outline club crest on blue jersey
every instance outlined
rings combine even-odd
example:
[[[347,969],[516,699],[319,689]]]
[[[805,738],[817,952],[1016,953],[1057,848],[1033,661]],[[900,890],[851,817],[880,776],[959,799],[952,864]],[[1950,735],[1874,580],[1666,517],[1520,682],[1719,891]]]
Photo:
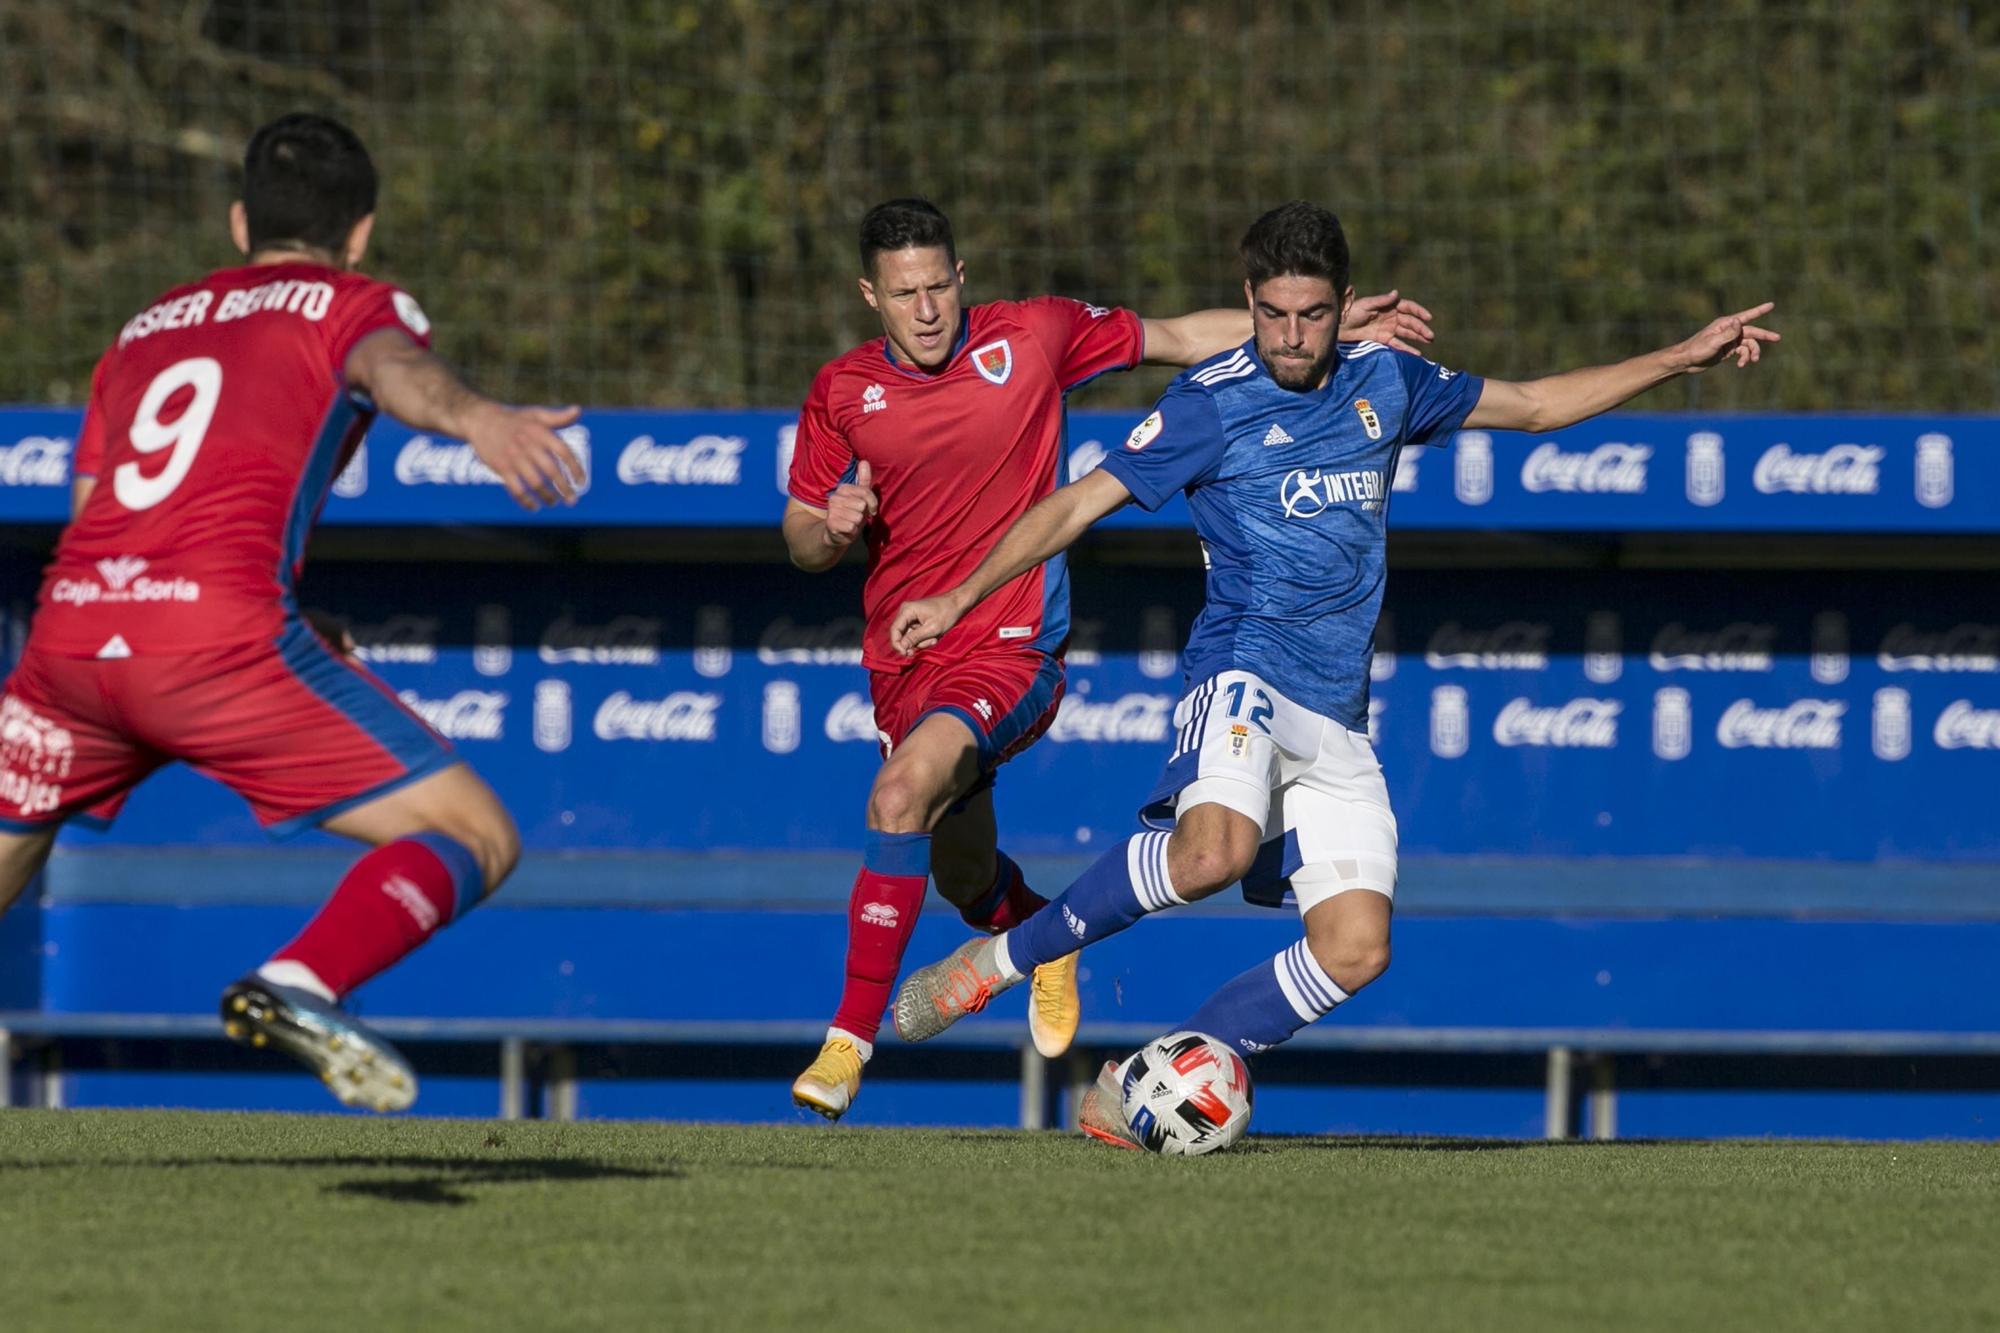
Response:
[[[973,350],[971,356],[974,365],[981,377],[996,385],[1004,385],[1010,377],[1013,363],[1011,346],[1008,340],[1002,339]]]
[[[1368,437],[1371,441],[1380,439],[1382,434],[1380,419],[1367,398],[1357,398],[1353,405]]]

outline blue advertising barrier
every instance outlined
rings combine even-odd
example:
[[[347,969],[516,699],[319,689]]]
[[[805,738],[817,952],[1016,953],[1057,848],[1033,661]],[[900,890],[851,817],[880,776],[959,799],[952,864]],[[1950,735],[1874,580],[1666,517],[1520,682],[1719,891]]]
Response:
[[[2000,778],[2000,615],[1986,574],[1854,572],[1836,579],[1741,571],[1726,579],[1660,572],[1533,574],[1415,570],[1395,574],[1378,638],[1371,720],[1408,855],[1572,858],[1770,858],[1858,863],[1934,862],[1993,867],[2000,889],[2000,828],[1991,799]],[[338,560],[308,573],[308,602],[348,615],[364,659],[497,786],[535,851],[837,851],[857,846],[865,793],[880,760],[859,644],[855,570],[810,577],[781,566],[505,565],[376,565]],[[1001,771],[996,797],[1007,846],[1020,854],[1085,856],[1125,833],[1167,753],[1181,683],[1175,650],[1200,599],[1198,574],[1078,563],[1069,693],[1048,736]],[[105,841],[117,846],[256,845],[264,840],[236,798],[177,769],[142,788]]]
[[[1547,436],[1461,431],[1446,451],[1416,450],[1404,455],[1394,485],[1394,526],[1411,530],[2000,532],[2000,419],[1990,417],[1740,416],[1631,413],[1607,416]],[[796,414],[780,410],[684,411],[593,410],[565,434],[586,465],[588,489],[574,509],[553,518],[521,511],[465,445],[381,420],[334,487],[324,520],[336,524],[566,524],[620,526],[764,526],[775,522],[783,506]],[[0,522],[59,522],[66,514],[70,459],[81,413],[75,409],[0,407]],[[1092,410],[1069,414],[1070,474],[1079,476],[1124,440],[1140,412]],[[1178,498],[1155,516],[1132,507],[1110,520],[1125,527],[1185,527],[1186,510]]]

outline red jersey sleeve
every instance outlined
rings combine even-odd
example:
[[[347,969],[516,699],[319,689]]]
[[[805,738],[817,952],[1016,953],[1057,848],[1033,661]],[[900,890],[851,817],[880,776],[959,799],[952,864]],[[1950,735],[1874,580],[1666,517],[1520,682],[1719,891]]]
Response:
[[[81,477],[96,477],[101,467],[107,444],[104,406],[102,400],[102,384],[111,353],[108,349],[96,365],[92,375],[90,394],[72,458],[71,469],[72,480]]]
[[[789,494],[796,500],[815,509],[825,509],[831,492],[847,478],[854,464],[854,453],[845,435],[833,421],[830,408],[831,373],[824,371],[816,378],[800,414],[789,476]]]
[[[1129,370],[1141,362],[1145,348],[1142,318],[1129,309],[1100,307],[1061,297],[1039,297],[1020,303],[1021,313],[1053,352],[1056,376],[1066,392],[1107,372]]]
[[[430,348],[431,324],[421,307],[407,292],[387,284],[370,281],[339,292],[321,328],[334,378],[344,380],[346,360],[360,340],[381,329],[395,327],[421,347]]]

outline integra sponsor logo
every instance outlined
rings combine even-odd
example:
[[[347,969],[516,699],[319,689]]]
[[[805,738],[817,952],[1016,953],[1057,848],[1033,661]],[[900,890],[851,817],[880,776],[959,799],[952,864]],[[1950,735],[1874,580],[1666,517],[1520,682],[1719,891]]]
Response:
[[[1383,471],[1371,470],[1330,473],[1317,469],[1299,469],[1291,472],[1281,482],[1281,501],[1285,518],[1311,519],[1336,505],[1355,504],[1364,512],[1380,511],[1388,487]]]
[[[1893,672],[1917,671],[1932,672],[2000,672],[2000,624],[1962,623],[1941,633],[1922,633],[1911,623],[1901,623],[1888,630],[1878,650],[1877,663],[1882,670]]]
[[[1984,710],[1975,708],[1969,700],[1960,699],[1947,706],[1936,722],[1933,733],[1936,744],[1942,749],[1972,748],[1986,750],[2000,750],[2000,709]]]
[[[717,716],[722,699],[721,694],[686,691],[671,692],[659,700],[635,699],[629,692],[620,690],[607,697],[595,713],[593,732],[600,740],[627,740],[707,742],[716,740]]]
[[[1647,464],[1654,451],[1650,446],[1624,443],[1606,443],[1586,452],[1567,452],[1551,441],[1535,448],[1524,461],[1521,474],[1522,487],[1531,492],[1613,493],[1638,494],[1646,492]]]
[[[620,616],[602,625],[578,624],[567,613],[549,625],[541,639],[537,655],[543,663],[584,663],[604,665],[657,665],[661,656],[662,622],[656,619],[633,616]]]
[[[27,436],[10,445],[0,446],[0,486],[19,486],[61,487],[68,485],[72,442],[68,437]]]
[[[504,714],[509,695],[496,691],[463,690],[443,699],[427,699],[412,691],[399,692],[399,699],[443,737],[452,740],[500,740],[503,734]]]
[[[1432,634],[1425,653],[1426,664],[1433,669],[1459,668],[1496,670],[1503,669],[1542,670],[1547,668],[1551,626],[1547,623],[1507,621],[1487,629],[1467,629],[1456,621],[1445,621]]]
[[[678,445],[661,445],[650,436],[639,436],[627,444],[618,458],[617,477],[626,484],[734,486],[740,483],[743,452],[748,442],[742,437],[702,435]]]
[[[836,742],[860,741],[872,742],[880,739],[871,703],[859,692],[848,692],[839,697],[828,712],[824,724],[824,733],[828,740]]]
[[[376,624],[351,626],[349,632],[356,644],[355,656],[360,660],[373,663],[397,663],[430,664],[436,662],[440,623],[438,618],[412,615],[396,615]]]
[[[862,661],[863,621],[857,617],[843,617],[818,625],[802,625],[782,616],[766,628],[759,639],[757,649],[758,660],[765,665],[851,665]]]
[[[1110,743],[1164,742],[1169,734],[1173,700],[1169,695],[1129,694],[1099,704],[1073,694],[1065,698],[1047,734],[1051,741],[1063,743],[1080,741]]]
[[[1535,706],[1527,698],[1517,698],[1509,702],[1496,717],[1493,728],[1494,739],[1503,746],[1522,746],[1568,748],[1613,748],[1617,743],[1617,720],[1624,706],[1620,701],[1581,697],[1558,706]]]
[[[1770,672],[1773,668],[1773,655],[1777,631],[1775,625],[1733,622],[1712,631],[1691,631],[1678,621],[1665,625],[1653,640],[1649,662],[1658,671],[1689,670]]]
[[[1759,493],[1772,494],[1782,492],[1824,494],[1877,495],[1880,489],[1879,466],[1886,452],[1882,447],[1851,444],[1836,445],[1822,453],[1794,453],[1787,444],[1776,444],[1760,456],[1753,473],[1753,482]]]
[[[1739,699],[1722,714],[1717,726],[1717,739],[1726,748],[1838,749],[1841,743],[1842,719],[1849,705],[1836,700],[1802,699],[1782,708],[1759,708],[1749,699]]]
[[[502,485],[501,479],[477,457],[470,445],[459,443],[440,443],[425,435],[418,435],[406,442],[396,456],[394,475],[400,484],[412,486],[425,484],[463,486],[470,485]]]

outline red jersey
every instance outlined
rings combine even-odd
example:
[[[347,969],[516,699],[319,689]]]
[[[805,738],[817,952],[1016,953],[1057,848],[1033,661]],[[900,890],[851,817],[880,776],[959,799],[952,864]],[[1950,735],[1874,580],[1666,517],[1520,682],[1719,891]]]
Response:
[[[926,374],[895,361],[884,338],[874,339],[824,366],[816,377],[800,418],[788,488],[794,498],[819,510],[861,459],[869,463],[880,510],[867,529],[870,565],[864,589],[863,662],[874,671],[900,672],[913,665],[889,643],[890,619],[901,602],[946,592],[967,577],[1015,521],[1063,481],[1066,392],[1103,373],[1132,368],[1143,358],[1143,322],[1130,310],[1109,310],[1062,298],[981,304],[966,311],[952,357],[941,371]],[[1070,631],[1065,559],[1059,555],[994,591],[925,654],[933,660],[962,658],[992,647],[1058,650]]]
[[[300,262],[232,268],[168,292],[127,324],[97,366],[76,453],[75,473],[97,478],[91,497],[64,533],[43,582],[33,636],[38,648],[60,656],[175,654],[276,637],[284,624],[308,534],[331,484],[372,421],[373,405],[343,380],[348,353],[368,333],[393,326],[427,347],[429,322],[407,293],[356,273]]]

